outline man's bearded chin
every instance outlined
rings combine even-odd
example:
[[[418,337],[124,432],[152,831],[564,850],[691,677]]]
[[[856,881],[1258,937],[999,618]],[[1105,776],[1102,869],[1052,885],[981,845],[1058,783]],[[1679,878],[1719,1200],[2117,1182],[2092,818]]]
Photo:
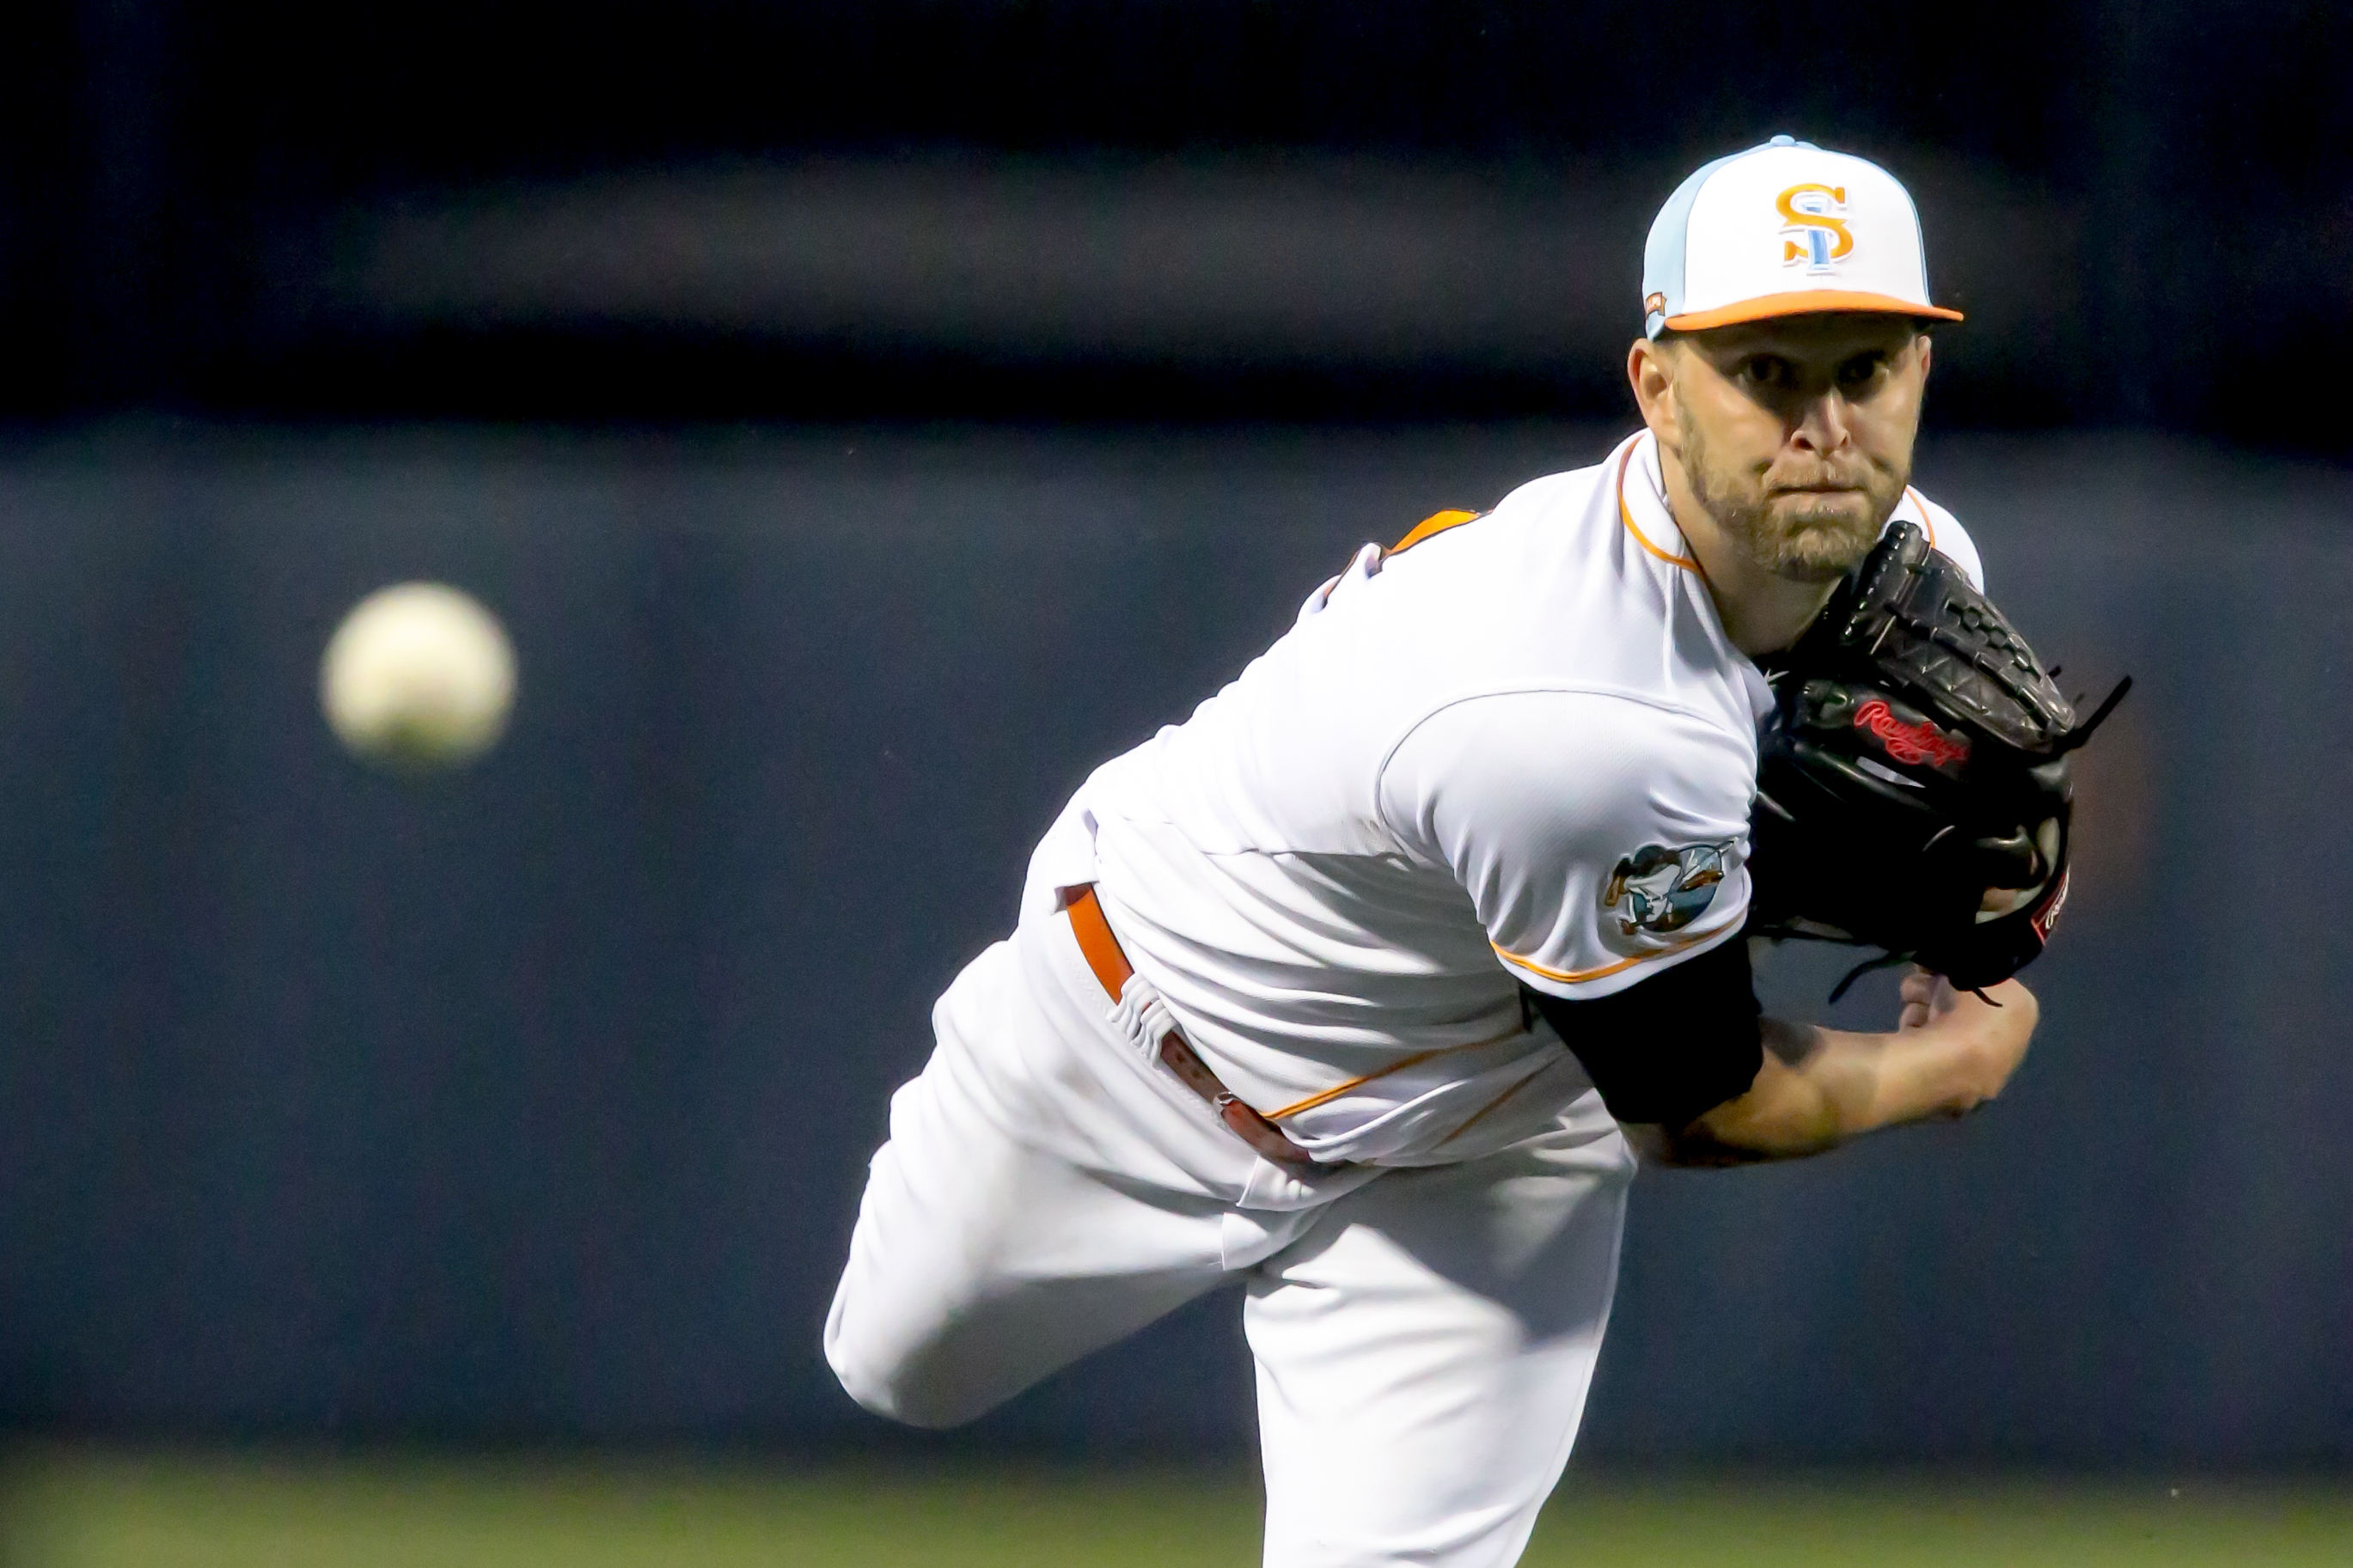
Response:
[[[1811,583],[1833,582],[1854,569],[1870,552],[1900,499],[1909,476],[1866,467],[1858,479],[1860,489],[1837,495],[1783,494],[1775,507],[1761,475],[1718,472],[1693,427],[1687,424],[1684,456],[1685,474],[1701,506],[1758,567],[1784,580]]]

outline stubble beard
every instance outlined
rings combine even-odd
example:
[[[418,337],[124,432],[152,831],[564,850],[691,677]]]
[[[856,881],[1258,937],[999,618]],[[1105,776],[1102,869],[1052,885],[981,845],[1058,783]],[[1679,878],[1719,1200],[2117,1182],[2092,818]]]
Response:
[[[1908,482],[1908,468],[1895,472],[1859,459],[1860,472],[1841,470],[1820,478],[1855,486],[1867,504],[1858,512],[1852,492],[1837,498],[1784,494],[1777,510],[1760,474],[1717,470],[1698,425],[1685,410],[1682,412],[1683,467],[1696,500],[1730,540],[1762,570],[1786,580],[1809,583],[1833,582],[1853,570],[1872,550]]]

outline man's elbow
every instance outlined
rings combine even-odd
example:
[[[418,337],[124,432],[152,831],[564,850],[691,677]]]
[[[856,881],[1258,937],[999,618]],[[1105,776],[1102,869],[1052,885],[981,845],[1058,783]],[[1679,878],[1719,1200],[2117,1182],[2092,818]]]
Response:
[[[1819,1096],[1802,1095],[1781,1098],[1770,1105],[1748,1105],[1746,1096],[1707,1112],[1677,1136],[1679,1142],[1693,1145],[1715,1145],[1736,1152],[1738,1161],[1797,1159],[1827,1152],[1845,1141],[1846,1131],[1833,1107]]]
[[[1621,1123],[1621,1130],[1644,1164],[1693,1169],[1716,1168],[1754,1163],[1762,1157],[1725,1144],[1707,1134],[1699,1121],[1679,1130],[1656,1123]]]

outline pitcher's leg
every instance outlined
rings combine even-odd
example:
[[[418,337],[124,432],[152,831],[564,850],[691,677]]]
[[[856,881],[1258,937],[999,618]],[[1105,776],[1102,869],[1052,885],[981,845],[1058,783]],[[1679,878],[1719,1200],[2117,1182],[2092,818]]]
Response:
[[[1062,1366],[1130,1332],[1228,1279],[1222,1255],[1223,1205],[1092,1173],[1023,1142],[1005,1124],[1030,1113],[974,1056],[989,1045],[970,1036],[1004,1026],[1034,1026],[995,949],[965,972],[934,1015],[938,1044],[923,1072],[892,1097],[890,1138],[873,1158],[849,1255],[825,1328],[826,1356],[849,1394],[871,1411],[923,1426],[947,1426],[971,1419]]]
[[[1133,1331],[1221,1282],[1219,1214],[1191,1215],[1142,1203],[1060,1162],[999,1137],[937,1138],[920,1079],[894,1100],[893,1134],[873,1161],[849,1258],[828,1315],[825,1339],[828,1359],[848,1392],[869,1410],[915,1425],[942,1427],[971,1419],[1061,1367]]]
[[[1582,1414],[1615,1285],[1630,1154],[1617,1135],[1569,1147],[1527,1144],[1461,1166],[1393,1173],[1336,1204],[1308,1235],[1264,1265],[1252,1281],[1244,1320],[1257,1362],[1262,1452],[1269,1501],[1264,1561],[1272,1568],[1372,1568],[1391,1563],[1503,1568],[1518,1561],[1541,1506],[1562,1472]]]

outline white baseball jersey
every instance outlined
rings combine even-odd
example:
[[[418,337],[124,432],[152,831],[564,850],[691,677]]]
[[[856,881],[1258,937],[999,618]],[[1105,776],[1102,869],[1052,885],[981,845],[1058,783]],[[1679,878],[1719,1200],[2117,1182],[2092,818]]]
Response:
[[[1606,996],[1735,936],[1747,910],[1746,829],[1768,691],[1755,665],[1732,646],[1664,497],[1654,439],[1641,433],[1594,467],[1531,481],[1482,517],[1443,513],[1387,554],[1370,546],[1303,606],[1297,626],[1187,720],[1096,770],[1034,857],[1024,910],[1050,909],[1055,889],[1092,881],[1133,964],[1227,1086],[1324,1160],[1419,1165],[1472,1158],[1532,1134],[1586,1096],[1580,1113],[1607,1120],[1574,1056],[1518,996],[1517,983],[1570,999]],[[1897,510],[1978,580],[1975,548],[1949,513],[1910,490]]]

